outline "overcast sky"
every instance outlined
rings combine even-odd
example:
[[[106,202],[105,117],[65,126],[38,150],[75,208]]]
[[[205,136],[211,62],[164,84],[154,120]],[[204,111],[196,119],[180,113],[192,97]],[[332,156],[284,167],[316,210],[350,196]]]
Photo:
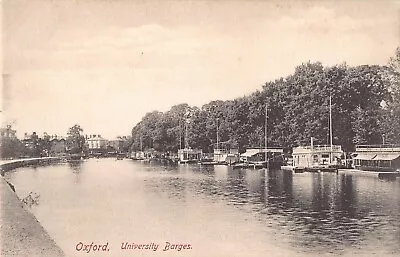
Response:
[[[186,102],[192,105],[200,106],[212,100],[228,100],[248,94],[258,89],[266,82],[292,73],[295,66],[308,61],[320,61],[327,66],[345,62],[350,65],[369,64],[385,64],[400,44],[400,1],[334,1],[288,1],[284,3],[269,1],[158,1],[99,0],[95,1],[29,0],[3,0],[3,98],[2,117],[5,122],[12,122],[19,134],[46,131],[51,134],[65,135],[68,128],[78,122],[87,134],[100,134],[110,139],[118,135],[128,135],[135,124],[148,112],[155,110],[166,111],[173,105]]]

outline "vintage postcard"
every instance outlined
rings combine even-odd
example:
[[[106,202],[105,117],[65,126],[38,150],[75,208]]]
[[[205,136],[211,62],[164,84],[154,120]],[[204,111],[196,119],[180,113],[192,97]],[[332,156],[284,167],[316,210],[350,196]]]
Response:
[[[129,257],[134,256],[164,257],[321,256],[400,256],[400,1],[358,1],[164,0],[2,0],[1,95],[0,181],[1,195],[1,256]]]

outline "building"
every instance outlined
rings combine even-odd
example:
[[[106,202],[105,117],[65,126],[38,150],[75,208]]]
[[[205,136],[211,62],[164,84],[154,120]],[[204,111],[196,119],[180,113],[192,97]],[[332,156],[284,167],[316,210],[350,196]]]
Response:
[[[194,163],[200,161],[202,157],[202,150],[197,149],[185,148],[184,149],[180,149],[178,150],[178,154],[179,162],[182,163]]]
[[[396,171],[400,172],[400,145],[360,145],[356,146],[356,150],[353,154],[353,164],[354,168],[367,171],[384,171],[391,172]]]
[[[107,149],[107,146],[108,140],[105,139],[100,136],[102,135],[90,135],[85,137],[88,148],[90,154],[97,153],[105,153]]]
[[[237,162],[240,160],[239,151],[238,149],[228,149],[230,150],[222,149],[214,149],[213,160],[215,162],[221,163],[225,163],[232,164]]]
[[[108,144],[111,148],[118,152],[122,152],[127,149],[123,149],[126,147],[127,143],[128,140],[126,136],[122,137],[119,136],[114,139],[109,141]]]
[[[227,163],[231,164],[235,163],[239,161],[239,150],[237,149],[214,149],[213,154],[213,160],[214,162],[223,163]]]
[[[62,155],[66,153],[66,141],[64,138],[55,136],[51,136],[49,142],[50,142],[50,146],[49,153],[51,156],[57,156]]]
[[[7,125],[7,127],[5,128],[0,128],[0,139],[7,138],[16,138],[16,130],[13,130],[11,126],[12,125]]]
[[[30,136],[28,133],[24,133],[24,135],[21,141],[27,149],[33,150],[35,146],[36,145],[39,138],[36,132],[33,132]]]
[[[341,146],[337,145],[324,145],[320,146],[320,145],[315,146],[311,145],[312,146],[297,147],[293,148],[293,166],[296,167],[304,167],[304,168],[321,166],[330,165],[341,165],[341,158],[344,153],[342,150]]]

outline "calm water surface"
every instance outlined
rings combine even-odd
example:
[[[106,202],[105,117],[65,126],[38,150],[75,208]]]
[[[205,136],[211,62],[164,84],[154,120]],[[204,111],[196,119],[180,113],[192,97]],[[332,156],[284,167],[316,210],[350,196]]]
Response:
[[[32,192],[40,195],[39,204],[31,207],[32,212],[68,256],[271,256],[330,256],[334,255],[349,256],[400,256],[400,179],[390,181],[356,175],[324,173],[312,173],[294,174],[284,171],[246,170],[233,170],[227,166],[204,167],[193,165],[167,166],[157,163],[144,163],[128,160],[102,159],[91,159],[86,161],[62,164],[52,166],[21,168],[5,174],[6,179],[15,185],[17,193],[21,199]],[[85,253],[75,249],[78,242],[103,244],[109,242],[109,252]],[[160,244],[158,250],[121,250],[121,244],[125,242],[143,244]],[[162,251],[166,242],[192,245],[192,250],[177,250]]]

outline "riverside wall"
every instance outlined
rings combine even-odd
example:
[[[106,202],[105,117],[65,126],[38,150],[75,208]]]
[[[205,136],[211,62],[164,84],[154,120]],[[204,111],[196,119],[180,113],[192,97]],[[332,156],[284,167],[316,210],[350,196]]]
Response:
[[[38,158],[15,160],[1,161],[0,165],[2,177],[0,179],[0,187],[1,193],[0,204],[1,208],[0,225],[0,240],[1,256],[34,256],[32,257],[41,256],[65,256],[62,250],[61,250],[35,217],[21,201],[16,194],[14,186],[5,180],[3,176],[5,172],[18,167],[33,165],[48,164],[62,160],[61,158],[53,157]]]

